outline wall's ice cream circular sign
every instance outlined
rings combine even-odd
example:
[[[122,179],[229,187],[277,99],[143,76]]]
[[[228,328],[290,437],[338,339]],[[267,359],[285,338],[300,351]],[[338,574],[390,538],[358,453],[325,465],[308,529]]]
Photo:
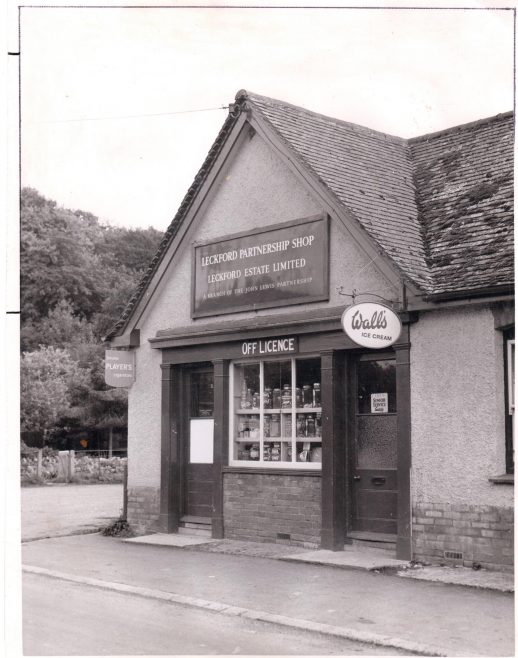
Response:
[[[341,319],[343,330],[354,342],[361,346],[376,349],[386,348],[397,341],[401,332],[401,322],[397,314],[388,307],[377,303],[366,302],[352,305],[345,310]]]

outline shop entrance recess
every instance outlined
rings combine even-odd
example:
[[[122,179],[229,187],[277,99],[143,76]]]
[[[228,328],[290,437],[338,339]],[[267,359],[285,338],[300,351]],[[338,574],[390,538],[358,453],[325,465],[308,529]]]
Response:
[[[398,439],[396,385],[396,359],[375,355],[363,355],[352,363],[349,400],[350,436],[350,477],[349,536],[356,536],[368,539],[370,535],[386,536],[388,540],[396,538],[398,511],[397,452]]]
[[[184,448],[182,452],[184,456],[182,504],[181,508],[182,520],[187,521],[199,519],[210,523],[212,514],[213,466],[214,440],[214,376],[212,367],[197,367],[186,370],[185,385],[185,399],[187,411],[184,428]]]

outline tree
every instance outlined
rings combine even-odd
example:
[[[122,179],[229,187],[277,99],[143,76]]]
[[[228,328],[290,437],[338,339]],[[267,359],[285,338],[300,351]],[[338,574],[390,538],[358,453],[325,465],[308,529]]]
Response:
[[[75,386],[88,385],[89,377],[88,372],[79,366],[71,357],[68,351],[50,346],[41,348],[34,352],[29,352],[22,354],[21,365],[21,423],[22,431],[38,431],[45,434],[54,427],[61,416],[69,411],[73,404],[73,391]]]

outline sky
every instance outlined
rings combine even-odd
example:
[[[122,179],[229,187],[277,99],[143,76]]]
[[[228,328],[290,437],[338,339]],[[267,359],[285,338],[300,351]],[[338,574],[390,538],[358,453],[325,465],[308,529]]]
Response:
[[[402,137],[424,134],[513,109],[513,11],[480,9],[468,10],[231,8],[72,8],[26,7],[21,9],[21,161],[22,185],[29,186],[66,207],[91,212],[108,224],[166,230],[226,117],[226,107],[241,88]]]

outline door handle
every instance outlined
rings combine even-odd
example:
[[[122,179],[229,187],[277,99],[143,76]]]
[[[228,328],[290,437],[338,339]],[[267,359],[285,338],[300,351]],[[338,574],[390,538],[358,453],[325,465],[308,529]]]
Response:
[[[361,480],[361,476],[357,475],[355,475],[354,477],[353,475],[353,480],[357,481]]]
[[[386,480],[386,478],[384,477],[373,477],[372,479],[371,477],[371,481],[375,486],[379,486],[385,484]]]

